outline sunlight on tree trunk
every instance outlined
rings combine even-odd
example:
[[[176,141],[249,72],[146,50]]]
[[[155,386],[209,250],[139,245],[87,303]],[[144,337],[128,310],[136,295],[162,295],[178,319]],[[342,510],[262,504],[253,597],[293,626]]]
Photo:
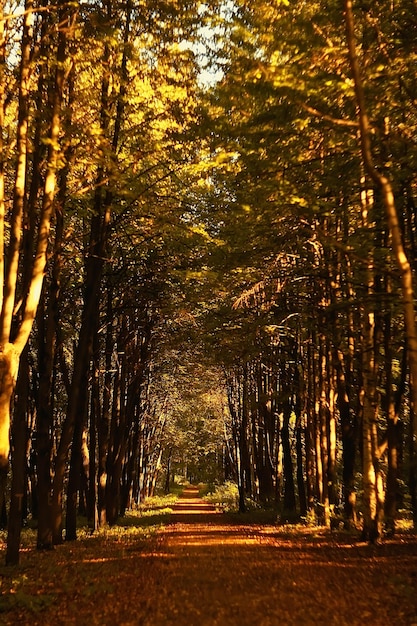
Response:
[[[382,535],[381,510],[379,506],[378,490],[380,477],[377,468],[377,460],[376,453],[378,440],[377,433],[378,404],[376,379],[374,347],[374,336],[375,328],[373,312],[365,310],[363,314],[365,318],[363,324],[363,346],[362,350],[363,360],[363,390],[362,394],[363,400],[362,439],[363,463],[364,520],[363,527],[363,538],[372,542],[376,541]]]
[[[31,25],[32,13],[30,0],[26,5],[25,23],[22,38],[22,50],[19,81],[19,106],[17,140],[17,164],[9,245],[3,304],[1,314],[1,327],[0,332],[2,351],[0,364],[2,369],[0,380],[0,466],[7,467],[9,451],[10,403],[16,381],[20,357],[28,341],[37,311],[41,294],[47,260],[50,227],[53,213],[58,163],[61,105],[66,72],[64,66],[66,52],[67,28],[71,21],[66,13],[67,9],[60,7],[59,12],[61,27],[59,32],[56,56],[57,63],[53,88],[51,92],[51,120],[49,128],[47,159],[42,200],[37,230],[36,248],[33,260],[31,254],[25,255],[21,247],[24,204],[26,189],[26,156],[27,148],[28,88],[30,56],[32,41]],[[15,329],[13,343],[9,343],[17,297],[19,261],[24,265],[23,276],[28,276],[28,284],[23,286],[24,291],[20,304],[20,317]],[[8,564],[16,564],[18,560],[18,549],[13,549]],[[35,207],[28,207],[28,211],[34,211]]]
[[[3,348],[0,354],[0,470],[8,467],[9,444],[10,410],[10,403],[16,381],[20,354],[15,349],[13,344],[8,343]]]
[[[32,22],[32,18],[30,9],[32,5],[31,0],[27,0],[22,36],[21,57],[19,76],[18,116],[17,123],[17,137],[16,142],[17,160],[10,228],[10,237],[6,257],[4,234],[4,183],[2,179],[2,223],[1,242],[3,246],[0,251],[2,269],[6,271],[4,282],[4,291],[1,292],[2,302],[0,318],[0,467],[7,467],[9,451],[10,403],[16,381],[19,358],[23,348],[9,343],[18,277],[18,273],[22,232],[23,210],[25,190],[27,156],[28,96],[28,89],[30,54],[30,34]]]
[[[387,222],[391,238],[391,243],[398,266],[401,272],[402,302],[404,313],[405,328],[408,347],[408,360],[410,373],[412,410],[415,415],[417,408],[417,330],[415,317],[413,279],[412,270],[402,240],[402,233],[398,217],[393,190],[390,180],[376,169],[374,164],[371,146],[369,121],[366,108],[365,99],[359,63],[356,52],[354,27],[353,6],[352,0],[345,0],[345,11],[346,33],[350,65],[354,83],[360,130],[361,151],[366,171],[380,190],[383,198]],[[414,417],[412,437],[413,441],[411,462],[413,479],[413,487],[415,491],[417,484],[417,421]],[[414,525],[417,529],[417,511],[414,507]]]
[[[4,117],[4,100],[5,96],[4,83],[5,55],[5,45],[4,30],[5,24],[3,19],[4,11],[4,0],[0,0],[0,5],[0,302],[2,303],[3,296],[4,276],[4,256],[5,210],[4,150],[3,139]],[[10,383],[6,381],[2,382],[3,377],[9,377],[6,355],[0,353],[0,516],[5,507],[5,501],[7,473],[9,438],[9,405],[10,399],[8,400],[4,389],[8,387]]]

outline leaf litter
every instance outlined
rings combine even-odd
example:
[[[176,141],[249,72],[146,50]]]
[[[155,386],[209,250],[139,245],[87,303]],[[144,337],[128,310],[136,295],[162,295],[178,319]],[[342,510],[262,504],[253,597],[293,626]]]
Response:
[[[167,525],[130,525],[113,532],[104,531],[92,536],[85,534],[75,543],[65,543],[48,552],[39,552],[29,545],[23,549],[19,568],[0,567],[0,623],[9,626],[63,625],[174,626],[306,626],[326,623],[338,626],[380,625],[417,626],[417,537],[408,533],[400,533],[377,546],[368,545],[349,534],[304,526],[252,525],[222,513],[198,498],[197,489],[186,489]]]

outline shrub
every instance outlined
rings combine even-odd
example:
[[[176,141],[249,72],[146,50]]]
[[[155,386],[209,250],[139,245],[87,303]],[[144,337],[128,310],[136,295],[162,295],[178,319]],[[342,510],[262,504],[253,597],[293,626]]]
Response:
[[[206,500],[225,511],[233,511],[238,509],[239,501],[239,496],[237,484],[231,481],[227,481],[220,485],[216,486],[213,492],[209,493],[205,496]]]

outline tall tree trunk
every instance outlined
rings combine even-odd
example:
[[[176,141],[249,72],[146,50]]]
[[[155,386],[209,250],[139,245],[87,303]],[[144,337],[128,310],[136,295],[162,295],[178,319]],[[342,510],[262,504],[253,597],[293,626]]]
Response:
[[[325,526],[330,527],[330,513],[329,474],[330,458],[329,453],[330,449],[329,440],[329,433],[330,413],[328,384],[329,368],[327,345],[326,339],[323,335],[319,335],[319,359],[318,376],[320,400],[319,405],[319,428],[320,450],[322,473],[322,499],[321,503],[322,517],[322,522]]]
[[[241,458],[246,455],[247,417],[244,407],[242,386],[242,381],[237,371],[232,370],[226,377],[227,392],[229,411],[232,422],[232,435],[234,446],[234,452],[235,470],[238,487],[239,503],[239,512],[243,513],[246,511],[245,494],[245,465]]]
[[[89,453],[88,486],[87,516],[91,530],[95,531],[99,528],[98,507],[97,499],[98,495],[97,475],[98,477],[97,464],[97,451],[98,425],[100,421],[101,412],[100,403],[99,365],[99,342],[98,335],[96,332],[94,343],[92,373],[89,434]]]
[[[300,517],[305,518],[308,512],[305,484],[304,475],[303,452],[303,431],[301,418],[298,418],[296,425],[296,467],[297,485],[300,510]]]
[[[42,201],[37,223],[37,238],[35,254],[25,254],[22,272],[25,282],[22,287],[21,302],[19,310],[19,320],[12,325],[15,303],[17,299],[19,266],[22,250],[22,232],[26,183],[28,112],[28,83],[30,76],[31,24],[32,14],[32,2],[28,0],[25,13],[19,83],[19,103],[17,145],[18,154],[7,263],[0,319],[0,472],[7,469],[9,446],[10,404],[15,384],[21,355],[28,341],[36,314],[42,290],[47,259],[50,227],[54,204],[61,123],[61,107],[65,77],[64,63],[66,55],[66,46],[68,27],[70,19],[66,13],[75,10],[60,2],[58,11],[60,24],[56,57],[57,62],[51,100],[51,120],[48,139],[47,162],[45,174]],[[36,208],[29,205],[28,210],[30,223],[32,213]]]
[[[61,277],[63,262],[62,252],[64,235],[64,216],[67,193],[67,184],[72,154],[71,144],[65,151],[65,165],[59,175],[59,186],[55,206],[55,236],[53,252],[53,262],[49,287],[44,292],[38,317],[39,371],[39,383],[37,417],[36,446],[38,481],[38,491],[37,495],[39,507],[37,537],[37,549],[51,549],[53,545],[51,509],[52,484],[53,414],[54,390],[54,370],[57,360],[57,338],[59,326],[59,305],[61,293]],[[74,65],[68,74],[68,99],[67,108],[71,114],[73,99]],[[36,129],[39,136],[37,145],[41,146],[41,115]],[[35,154],[37,162],[41,160],[41,153],[39,148]],[[43,91],[39,85],[39,98],[42,98]],[[32,180],[32,189],[36,187]],[[37,172],[40,164],[36,164]],[[36,195],[36,188],[32,191]],[[40,171],[37,176],[40,180]],[[46,33],[42,36],[46,39]]]
[[[0,252],[2,259],[2,283],[3,288],[0,294],[1,303],[0,322],[0,470],[3,474],[7,472],[9,451],[10,405],[17,377],[19,360],[22,350],[10,342],[11,336],[13,312],[17,295],[18,273],[21,248],[25,193],[26,188],[27,152],[27,140],[29,107],[28,103],[31,47],[32,43],[32,0],[26,0],[21,47],[21,58],[19,70],[19,82],[16,149],[17,164],[14,185],[13,201],[10,225],[10,235],[6,261],[4,246],[4,211],[2,221],[2,242],[3,246]],[[28,334],[23,342],[27,342]]]
[[[382,533],[381,512],[378,499],[379,475],[377,455],[378,438],[377,423],[379,403],[378,398],[376,375],[376,366],[374,352],[374,321],[373,314],[368,310],[364,310],[364,319],[362,347],[363,357],[363,417],[362,421],[363,485],[364,512],[363,531],[363,538],[372,542],[378,541]]]
[[[314,345],[310,339],[307,346],[307,379],[306,400],[305,398],[307,416],[305,445],[306,467],[306,489],[308,512],[314,512],[316,496],[315,479],[316,475],[315,466],[315,424],[316,420],[314,391],[315,391]]]
[[[284,518],[293,519],[296,512],[296,507],[295,488],[293,470],[293,466],[291,450],[289,426],[291,415],[291,409],[292,409],[290,401],[286,398],[283,408],[283,423],[281,431],[281,439],[283,450],[283,471],[284,485],[283,512]]]
[[[110,207],[108,203],[102,201],[101,193],[102,173],[97,183],[94,214],[92,218],[86,265],[86,277],[84,289],[84,302],[80,332],[74,358],[74,366],[65,421],[63,426],[55,461],[55,473],[53,482],[52,517],[54,543],[62,543],[62,508],[64,479],[67,460],[76,424],[82,419],[84,407],[84,399],[82,394],[88,375],[92,353],[93,338],[96,331],[100,297],[100,292],[110,217]]]
[[[272,450],[274,443],[274,420],[272,398],[272,363],[268,364],[268,371],[261,372],[261,359],[258,366],[258,383],[260,393],[259,404],[260,402],[259,411],[261,418],[263,439],[262,446],[260,451],[262,456],[261,469],[262,474],[259,478],[260,499],[264,504],[269,504],[273,501],[274,495],[274,487],[273,482],[274,472],[274,468],[272,460]]]
[[[5,28],[4,11],[5,0],[0,0],[0,298],[2,297],[4,285],[4,263],[5,227],[5,164],[4,143],[3,139],[4,127],[5,99],[5,78],[6,56]]]
[[[120,458],[122,442],[122,436],[120,423],[124,420],[122,402],[123,395],[122,388],[122,368],[120,362],[118,365],[118,371],[115,377],[113,388],[112,411],[108,454],[106,470],[107,474],[106,495],[106,516],[107,522],[111,525],[115,524],[119,515],[120,501],[120,486],[118,468],[118,462]]]
[[[52,281],[49,291],[47,313],[41,305],[38,318],[39,342],[39,379],[36,442],[37,488],[37,496],[39,507],[37,537],[37,549],[50,549],[52,545],[51,513],[50,509],[51,497],[51,473],[53,417],[53,396],[54,378],[53,371],[56,360],[56,336],[58,320],[58,312],[57,308],[59,296],[60,253],[63,229],[61,213],[57,217],[54,267]]]
[[[342,477],[343,479],[343,500],[345,524],[347,528],[356,524],[356,501],[355,478],[355,466],[357,442],[357,428],[356,419],[351,411],[350,392],[345,371],[345,364],[342,353],[336,349],[336,377],[338,405],[340,420],[343,461]]]
[[[239,511],[243,514],[246,510],[246,495],[253,495],[253,484],[251,478],[251,472],[250,463],[248,434],[249,428],[249,411],[248,386],[249,382],[248,365],[243,365],[242,377],[239,382],[239,375],[236,383],[240,391],[241,398],[240,407],[239,447]]]
[[[402,297],[407,345],[407,350],[411,388],[411,409],[414,416],[417,411],[417,329],[415,317],[413,276],[411,266],[402,241],[402,234],[391,183],[388,177],[378,171],[374,164],[371,145],[370,126],[366,106],[362,80],[356,49],[352,0],[344,0],[345,13],[346,35],[351,71],[354,83],[360,130],[361,151],[364,164],[367,172],[381,192],[385,209],[385,213],[393,250],[401,274]],[[417,421],[414,417],[411,438],[412,443],[411,456],[411,487],[414,504],[413,513],[414,526],[417,530]]]
[[[23,519],[23,502],[25,497],[27,464],[28,421],[27,416],[29,392],[29,375],[28,346],[26,346],[21,357],[20,370],[16,387],[16,401],[12,426],[12,478],[10,508],[9,514],[6,559],[6,565],[15,565],[19,564],[21,530]]]
[[[0,301],[3,295],[5,262],[4,254],[5,240],[5,159],[3,140],[4,132],[4,109],[5,93],[4,89],[5,81],[5,29],[4,10],[4,0],[0,0]],[[8,428],[8,418],[1,417],[4,411],[1,405],[5,400],[0,396],[0,520],[6,508],[6,494],[8,459],[8,441],[9,437]],[[3,384],[1,379],[7,372],[2,364],[2,357],[0,357],[0,390]]]
[[[77,513],[78,495],[80,488],[82,465],[82,443],[87,411],[88,397],[88,386],[84,385],[81,391],[79,399],[79,408],[80,414],[79,418],[75,421],[72,446],[71,460],[68,481],[66,516],[66,532],[65,537],[66,541],[73,541],[77,539]]]
[[[303,450],[305,450],[305,446],[303,446],[303,434],[305,435],[305,429],[303,426],[302,405],[301,401],[302,393],[301,383],[298,368],[298,364],[296,363],[294,379],[295,389],[295,395],[294,410],[296,421],[295,427],[296,441],[296,471],[298,495],[300,510],[300,517],[304,517],[307,515],[308,507],[307,503],[306,486],[304,476],[304,467]]]
[[[108,285],[107,292],[106,322],[105,357],[105,368],[103,392],[102,407],[98,429],[98,520],[100,527],[106,523],[106,501],[107,479],[107,459],[109,448],[110,426],[110,412],[111,398],[112,376],[111,370],[114,341],[113,336],[113,289]]]
[[[98,169],[94,202],[94,212],[91,222],[90,236],[86,264],[86,277],[84,289],[84,304],[80,332],[74,360],[73,376],[66,417],[57,453],[52,504],[54,537],[57,542],[62,542],[62,498],[65,470],[75,425],[81,414],[80,407],[80,390],[85,383],[92,356],[93,339],[97,328],[102,279],[104,269],[110,224],[112,196],[110,189],[106,186],[103,194],[103,186],[107,185],[105,167],[101,165]],[[127,75],[127,47],[130,31],[131,5],[129,0],[126,4],[126,18],[124,36],[124,45],[121,63],[121,85],[116,104],[116,113],[111,145],[113,157],[116,155],[124,112]],[[110,63],[111,51],[106,43],[103,62],[105,69],[101,89],[101,129],[104,136],[108,135],[110,119]],[[113,10],[110,1],[106,5],[109,21],[113,16]]]
[[[392,338],[390,314],[387,314],[384,332],[384,343],[386,378],[386,403],[385,410],[387,418],[387,441],[388,467],[386,481],[385,518],[385,525],[387,534],[392,536],[395,532],[396,521],[398,512],[400,465],[402,446],[402,422],[400,418],[400,408],[405,387],[407,374],[406,369],[407,364],[406,347],[404,347],[403,356],[400,374],[400,380],[395,394],[393,394],[392,369],[392,350],[391,346]]]

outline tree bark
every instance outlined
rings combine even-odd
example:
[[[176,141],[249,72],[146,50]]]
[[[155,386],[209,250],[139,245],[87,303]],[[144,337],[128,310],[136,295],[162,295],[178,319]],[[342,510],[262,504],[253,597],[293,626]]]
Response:
[[[98,493],[98,488],[97,479],[98,473],[97,469],[98,465],[96,461],[97,453],[97,436],[101,413],[100,400],[99,367],[99,340],[96,333],[94,342],[92,372],[91,398],[90,405],[89,444],[88,452],[89,456],[87,500],[87,517],[90,527],[93,532],[97,530],[99,526],[97,497]]]
[[[80,390],[79,405],[79,418],[75,421],[73,434],[71,458],[68,481],[67,496],[66,519],[66,530],[65,537],[66,541],[73,541],[77,539],[77,513],[78,495],[81,481],[82,459],[82,443],[85,423],[87,415],[88,391],[87,384]]]
[[[62,253],[64,234],[64,217],[67,194],[67,184],[72,152],[72,148],[68,147],[65,152],[65,165],[59,175],[58,191],[55,204],[55,236],[53,252],[53,262],[48,289],[44,290],[38,317],[38,331],[39,389],[38,396],[36,444],[38,482],[38,498],[39,508],[37,538],[37,549],[51,549],[53,545],[51,509],[52,486],[53,412],[54,390],[54,370],[57,360],[57,349],[59,322],[59,305],[61,294],[61,277],[63,261]],[[68,74],[68,109],[71,115],[73,99],[74,66]],[[35,154],[36,162],[33,167],[38,171],[41,154],[40,147]],[[38,145],[41,146],[41,115],[39,117],[37,129],[38,139]],[[39,84],[39,100],[44,96],[43,90]],[[31,193],[36,197],[36,187]],[[42,40],[47,36],[44,32]],[[36,178],[40,178],[40,172]]]
[[[5,160],[3,140],[4,126],[4,107],[5,93],[4,89],[5,81],[5,41],[4,0],[0,0],[0,301],[2,301],[4,286],[4,275],[5,261],[4,257],[5,235],[5,171],[4,173]],[[8,415],[3,415],[4,411],[2,407],[4,400],[0,391],[0,525],[3,524],[3,514],[6,510],[6,491],[7,479],[9,435],[8,428]],[[7,367],[3,366],[3,362],[4,356],[0,354],[0,390],[3,386],[2,376],[7,376]],[[7,410],[10,410],[9,401],[6,400],[7,404]]]
[[[28,341],[41,295],[47,259],[50,227],[54,204],[61,122],[60,118],[63,89],[65,78],[64,62],[66,53],[67,25],[66,13],[68,6],[63,1],[59,7],[60,24],[65,24],[64,28],[59,29],[56,57],[57,63],[51,107],[51,121],[48,140],[47,166],[45,173],[42,202],[38,220],[36,249],[33,259],[27,255],[24,260],[25,264],[22,274],[29,277],[28,287],[22,295],[19,310],[19,322],[14,325],[12,337],[12,322],[14,309],[18,294],[18,272],[21,247],[24,200],[26,184],[26,149],[28,120],[27,105],[30,52],[31,2],[27,0],[25,16],[25,25],[23,35],[19,95],[18,131],[17,138],[18,156],[11,224],[11,230],[7,261],[6,274],[0,319],[0,473],[4,474],[7,470],[9,450],[10,404],[16,381],[20,357]]]
[[[3,247],[0,253],[2,257],[2,264],[5,271],[3,289],[0,294],[1,303],[0,322],[0,470],[3,474],[8,465],[9,448],[10,404],[16,382],[19,361],[23,347],[10,343],[13,313],[17,297],[19,261],[22,236],[22,229],[26,183],[28,114],[28,103],[30,64],[32,19],[31,11],[32,7],[32,0],[26,0],[25,7],[25,15],[22,34],[21,51],[21,60],[19,70],[19,87],[16,146],[17,160],[10,227],[10,236],[6,262]],[[26,343],[28,336],[24,334],[20,339]],[[2,232],[2,242],[4,246],[4,237]]]
[[[360,130],[361,153],[366,171],[379,189],[381,193],[385,209],[385,213],[393,250],[401,276],[402,297],[407,345],[408,362],[410,374],[411,394],[411,409],[414,416],[417,411],[417,330],[415,318],[414,291],[412,269],[403,244],[402,235],[391,182],[388,177],[378,171],[375,167],[372,152],[370,134],[370,126],[367,111],[359,62],[357,57],[354,28],[353,5],[352,0],[344,0],[345,13],[346,35],[351,71],[354,83]],[[417,530],[417,420],[413,418],[411,438],[412,442],[411,455],[411,487],[414,504],[413,515],[414,526]]]
[[[350,391],[343,356],[339,350],[336,350],[336,371],[338,407],[339,411],[341,432],[343,463],[342,475],[343,479],[343,502],[345,523],[346,527],[356,524],[356,501],[355,478],[355,467],[357,440],[357,427],[356,420],[351,409]]]
[[[113,290],[108,286],[107,291],[106,322],[105,357],[105,368],[102,407],[98,428],[98,492],[97,496],[98,502],[98,522],[101,527],[106,524],[106,500],[107,478],[107,459],[109,447],[110,427],[110,411],[111,397],[112,375],[111,371],[112,361],[112,354],[114,345],[113,330]]]
[[[16,400],[12,428],[12,479],[7,541],[6,565],[18,565],[20,560],[20,542],[23,519],[23,505],[26,489],[27,453],[28,430],[27,426],[28,422],[27,417],[29,390],[29,375],[28,346],[26,346],[21,357],[20,370],[16,387]]]
[[[368,540],[372,543],[378,541],[382,534],[382,522],[381,518],[382,512],[378,496],[380,476],[377,454],[378,440],[378,431],[377,426],[379,402],[378,397],[376,374],[376,361],[374,353],[374,334],[375,330],[373,313],[365,306],[362,344],[363,364],[363,388],[362,392],[363,402],[362,437],[363,469],[363,498],[364,502],[363,513],[363,528],[362,535],[364,540]]]
[[[284,518],[293,519],[296,512],[296,506],[295,489],[290,439],[289,426],[292,408],[289,399],[286,399],[283,408],[283,423],[281,431],[281,441],[283,449],[283,475],[284,483],[283,512]]]

